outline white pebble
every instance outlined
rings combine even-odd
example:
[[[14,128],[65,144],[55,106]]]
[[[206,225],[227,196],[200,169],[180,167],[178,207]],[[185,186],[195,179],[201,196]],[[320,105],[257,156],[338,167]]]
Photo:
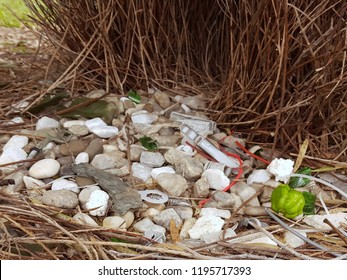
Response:
[[[98,226],[98,224],[88,215],[84,213],[78,213],[74,215],[72,219],[78,223],[81,224],[93,226]]]
[[[230,184],[230,180],[229,179],[221,170],[215,169],[208,169],[203,172],[201,177],[206,177],[207,180],[210,186],[210,188],[217,190],[222,190]]]
[[[229,210],[225,210],[221,209],[206,207],[208,208],[202,208],[200,214],[200,216],[207,216],[209,215],[223,218],[227,219],[231,217],[231,214]]]
[[[75,193],[79,193],[80,191],[79,187],[78,186],[75,182],[67,180],[68,179],[59,179],[54,181],[53,182],[51,188],[53,190],[59,190],[63,189],[71,191]]]
[[[132,164],[132,175],[137,178],[145,182],[147,180],[151,177],[152,168],[146,165],[139,163],[136,162]]]
[[[267,170],[263,169],[254,169],[251,174],[248,176],[247,180],[247,184],[250,185],[253,183],[264,183],[271,179],[271,175]]]
[[[72,120],[64,122],[63,127],[68,129],[69,128],[72,126],[77,125],[83,126],[85,123],[85,121],[81,120]]]
[[[134,226],[133,226],[136,231],[143,233],[147,231],[151,231],[161,233],[165,235],[166,231],[167,230],[163,227],[155,224],[148,218],[145,218],[134,224]]]
[[[0,164],[5,164],[18,161],[25,160],[27,157],[27,153],[23,150],[19,148],[10,147],[3,151],[3,152],[0,157]]]
[[[40,188],[42,188],[46,185],[43,181],[33,178],[29,176],[25,176],[23,177],[23,181],[24,183],[26,188],[29,190]]]
[[[29,170],[29,175],[34,178],[39,179],[49,178],[54,176],[58,174],[60,167],[60,165],[58,161],[54,159],[43,159],[33,164]]]
[[[83,209],[86,209],[86,204],[88,201],[92,192],[94,192],[96,190],[100,190],[100,187],[95,185],[87,187],[86,187],[79,193],[78,198]]]
[[[87,128],[89,129],[90,132],[93,128],[98,127],[107,126],[107,125],[101,118],[97,117],[98,118],[95,118],[85,121],[84,125],[88,127]]]
[[[24,123],[24,121],[22,117],[16,117],[12,119],[11,120],[11,121],[7,123],[10,124],[17,124]]]
[[[144,164],[151,167],[160,167],[164,164],[165,160],[165,159],[161,153],[159,152],[153,152],[143,151],[141,154],[140,159],[140,163]]]
[[[88,212],[93,216],[105,216],[107,213],[108,207],[109,195],[104,191],[100,190],[96,190],[91,193],[91,194],[87,203],[86,204],[86,209],[95,209],[90,211]]]
[[[122,229],[126,229],[126,223],[124,219],[118,216],[107,216],[103,221],[103,227],[108,228]]]
[[[151,124],[157,121],[158,120],[158,116],[153,114],[149,114],[147,111],[141,110],[143,111],[139,111],[132,114],[131,117],[133,123],[147,124]]]
[[[82,152],[78,154],[75,159],[75,164],[85,163],[89,163],[89,154],[85,152]]]
[[[28,137],[25,136],[15,135],[11,137],[8,142],[4,145],[3,150],[4,151],[10,148],[20,149],[24,147],[28,144]]]
[[[39,130],[43,129],[58,128],[60,126],[59,122],[54,119],[47,117],[44,116],[37,121],[36,126],[36,131]]]
[[[223,228],[224,220],[219,217],[213,216],[201,216],[196,222],[192,228],[188,231],[190,238],[197,239],[201,238],[202,235],[219,231]]]
[[[95,126],[88,130],[93,133],[100,138],[108,138],[115,137],[119,132],[118,128],[113,126]]]
[[[165,173],[169,173],[174,174],[176,173],[174,169],[172,167],[168,166],[164,166],[164,167],[153,168],[151,172],[151,175],[153,179],[156,179],[158,175]]]

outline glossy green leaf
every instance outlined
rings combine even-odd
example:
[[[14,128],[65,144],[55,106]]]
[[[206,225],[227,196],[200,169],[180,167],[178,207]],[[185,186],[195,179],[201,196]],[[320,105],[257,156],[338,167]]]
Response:
[[[145,136],[139,139],[139,140],[143,147],[147,149],[149,151],[156,151],[158,149],[158,145],[157,141],[149,137]]]
[[[289,182],[288,185],[292,188],[297,188],[302,187],[306,185],[310,182],[310,179],[298,177],[291,177]],[[312,175],[311,174],[311,169],[307,167],[304,167],[296,172],[296,174]]]
[[[314,215],[315,213],[315,206],[316,196],[313,194],[309,192],[303,192],[303,195],[305,200],[305,204],[303,210],[303,214],[306,215]]]
[[[106,100],[98,100],[96,101],[83,107],[74,110],[69,112],[62,115],[64,117],[78,118],[81,116],[87,118],[94,118],[99,117],[103,119],[106,123],[110,124],[113,118],[116,114],[118,109],[117,108],[117,107],[114,103],[105,101]],[[79,98],[74,99],[70,106],[71,107],[84,103],[92,99],[84,97],[83,97]]]
[[[128,93],[128,98],[135,103],[138,104],[141,102],[141,96],[137,93],[138,92],[134,90],[130,90]]]
[[[48,94],[43,98],[41,102],[29,109],[29,112],[33,114],[35,114],[54,106],[55,106],[63,99],[69,96],[69,95],[67,92],[63,91],[55,94]]]

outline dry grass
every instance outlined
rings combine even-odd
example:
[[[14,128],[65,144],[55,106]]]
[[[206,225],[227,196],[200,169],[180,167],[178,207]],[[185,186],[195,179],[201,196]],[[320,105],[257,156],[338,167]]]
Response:
[[[221,126],[244,133],[248,140],[271,144],[273,148],[297,152],[299,144],[306,138],[310,140],[309,154],[342,161],[346,159],[346,122],[347,118],[346,101],[347,76],[345,70],[347,36],[346,23],[346,4],[343,0],[309,1],[234,1],[230,0],[208,1],[119,1],[45,1],[27,0],[47,40],[55,46],[54,55],[69,68],[48,90],[62,83],[70,83],[73,94],[83,94],[83,88],[97,87],[105,88],[107,92],[118,90],[125,92],[132,88],[156,87],[189,95],[204,92],[210,102],[209,113]],[[34,96],[43,96],[43,91]]]

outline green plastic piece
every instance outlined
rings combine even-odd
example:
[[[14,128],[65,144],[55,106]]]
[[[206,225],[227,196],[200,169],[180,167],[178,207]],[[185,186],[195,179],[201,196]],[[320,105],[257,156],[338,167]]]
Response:
[[[143,147],[147,149],[149,151],[156,151],[158,149],[158,145],[157,141],[149,137],[145,136],[139,139],[139,140]]]
[[[305,199],[302,193],[291,188],[288,185],[282,184],[273,190],[271,197],[271,208],[277,213],[281,213],[287,218],[293,218],[303,213],[303,209],[305,204]]]
[[[141,102],[141,96],[137,93],[138,92],[134,90],[130,90],[128,93],[128,98],[135,103],[138,104]]]
[[[303,210],[303,214],[306,215],[314,215],[315,213],[315,207],[316,195],[313,194],[309,192],[303,192],[303,195],[305,200],[305,204]]]
[[[288,185],[293,188],[297,188],[302,187],[308,184],[311,180],[306,178],[296,177],[291,177],[289,182]],[[311,169],[307,167],[304,167],[296,172],[296,174],[300,174],[309,175],[311,176]]]

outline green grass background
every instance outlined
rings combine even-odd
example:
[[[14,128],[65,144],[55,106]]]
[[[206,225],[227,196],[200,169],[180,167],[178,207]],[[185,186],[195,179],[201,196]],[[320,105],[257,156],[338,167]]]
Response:
[[[19,27],[22,25],[20,21],[14,16],[12,12],[16,14],[18,18],[23,19],[27,18],[29,11],[24,2],[25,1],[19,0],[0,0],[0,26],[13,27]],[[11,11],[8,10],[10,9]]]

